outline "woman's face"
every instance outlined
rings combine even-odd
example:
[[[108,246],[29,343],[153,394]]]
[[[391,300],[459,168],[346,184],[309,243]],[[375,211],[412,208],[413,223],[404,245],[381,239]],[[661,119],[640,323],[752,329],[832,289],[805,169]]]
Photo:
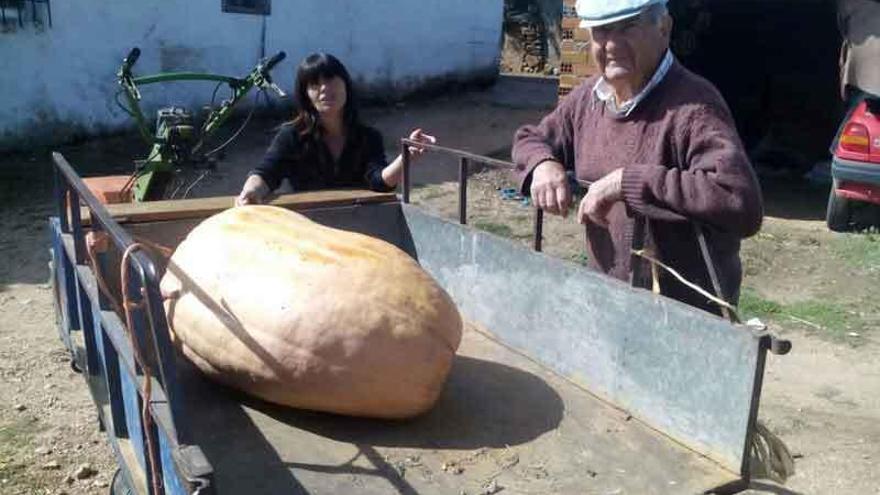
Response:
[[[319,114],[323,116],[334,115],[342,115],[347,99],[347,94],[345,84],[342,78],[335,76],[329,79],[323,77],[308,85],[307,92],[309,98],[312,104]]]

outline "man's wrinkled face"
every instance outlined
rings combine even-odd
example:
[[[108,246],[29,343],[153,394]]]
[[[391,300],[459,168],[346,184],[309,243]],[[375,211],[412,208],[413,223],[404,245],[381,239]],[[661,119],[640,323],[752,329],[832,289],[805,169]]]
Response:
[[[592,42],[592,54],[601,72],[609,83],[615,86],[620,85],[638,86],[647,82],[668,47],[671,21],[667,15],[659,22],[655,22],[642,12],[642,14],[610,24],[591,28]]]

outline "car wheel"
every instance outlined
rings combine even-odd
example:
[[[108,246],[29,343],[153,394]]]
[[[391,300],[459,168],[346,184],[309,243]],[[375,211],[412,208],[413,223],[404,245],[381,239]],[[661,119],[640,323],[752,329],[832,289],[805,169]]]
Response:
[[[836,190],[838,187],[838,182],[835,178],[829,196],[826,219],[829,229],[836,232],[844,232],[849,230],[851,221],[851,209],[850,202],[847,198],[841,197],[836,194]]]

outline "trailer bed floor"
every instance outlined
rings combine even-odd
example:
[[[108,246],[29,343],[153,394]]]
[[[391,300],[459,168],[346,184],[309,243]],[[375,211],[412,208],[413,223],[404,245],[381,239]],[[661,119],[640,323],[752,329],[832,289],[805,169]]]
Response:
[[[218,493],[255,494],[475,494],[492,493],[519,494],[601,494],[702,493],[739,479],[738,475],[677,444],[522,355],[468,326],[446,387],[436,407],[425,416],[406,422],[367,420],[276,407],[207,381],[190,368],[180,367],[185,379],[194,438],[213,466]]]

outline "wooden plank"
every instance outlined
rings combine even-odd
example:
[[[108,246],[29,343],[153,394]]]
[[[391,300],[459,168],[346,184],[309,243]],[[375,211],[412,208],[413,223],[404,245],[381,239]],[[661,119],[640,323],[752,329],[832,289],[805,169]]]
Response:
[[[137,223],[198,218],[203,218],[230,208],[234,205],[235,196],[220,196],[207,198],[143,202],[105,205],[112,217],[119,223]],[[326,190],[289,194],[278,196],[267,204],[297,210],[326,207],[391,202],[398,201],[395,193],[381,193],[364,190]],[[87,225],[91,222],[88,208],[82,207],[82,222]]]

